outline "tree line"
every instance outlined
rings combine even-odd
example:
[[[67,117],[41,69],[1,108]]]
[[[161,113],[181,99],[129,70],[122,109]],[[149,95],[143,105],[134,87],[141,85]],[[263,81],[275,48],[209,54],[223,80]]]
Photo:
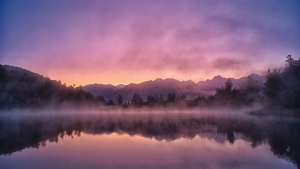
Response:
[[[299,109],[300,107],[300,57],[298,60],[294,60],[291,55],[289,55],[285,58],[287,58],[286,62],[286,66],[281,68],[275,69],[273,71],[269,70],[266,76],[267,80],[265,84],[265,95],[267,99],[267,103],[270,105],[275,105],[286,108],[294,108]]]
[[[39,75],[28,71],[12,70],[8,70],[2,65],[0,65],[0,108],[3,109],[17,108],[38,107],[42,107],[52,105],[59,106],[57,105],[69,104],[76,105],[101,103],[101,97],[95,97],[91,94],[83,90],[82,86],[76,87],[73,85],[67,86],[66,84],[62,84],[61,81],[51,80],[50,78]]]
[[[188,100],[185,94],[181,94],[177,95],[176,93],[169,93],[165,99],[163,95],[148,95],[144,101],[143,97],[138,93],[134,93],[130,102],[123,102],[123,99],[121,95],[118,96],[118,105],[125,107],[129,105],[137,107],[144,107],[142,106],[154,107],[158,106],[162,107],[166,106],[187,107],[214,106],[221,106],[228,105],[237,106],[252,105],[256,103],[262,103],[264,98],[263,93],[263,87],[260,81],[254,80],[252,76],[249,76],[247,81],[238,88],[236,90],[233,86],[231,79],[228,79],[225,83],[224,87],[218,88],[216,90],[216,94],[207,96],[203,95],[200,95],[194,99]]]
[[[189,107],[206,106],[222,106],[226,105],[235,106],[250,106],[256,104],[262,104],[269,108],[272,107],[298,110],[300,107],[300,59],[297,60],[293,59],[291,55],[286,56],[286,66],[272,70],[269,69],[266,74],[266,79],[265,83],[254,79],[250,74],[247,79],[247,80],[237,88],[233,88],[233,84],[230,78],[225,82],[224,86],[216,89],[216,94],[207,96],[202,95],[192,100],[188,100],[184,94],[178,95],[174,93],[169,93],[166,99],[164,99],[163,95],[155,95],[157,96],[148,95],[145,102],[139,93],[134,93],[130,103],[136,107],[149,106],[149,107],[160,106],[185,106]],[[122,95],[119,95],[118,104],[127,107],[129,103],[122,103]]]
[[[73,85],[68,86],[58,81],[32,73],[22,73],[16,70],[7,70],[0,64],[0,108],[33,107],[40,107],[50,105],[61,105],[65,104],[80,105],[93,105],[100,106],[105,105],[110,106],[117,105],[121,107],[155,107],[159,106],[163,107],[167,106],[188,107],[215,106],[222,106],[226,105],[233,106],[250,106],[258,103],[268,106],[274,106],[291,109],[300,109],[300,67],[299,60],[295,60],[288,54],[285,67],[267,71],[265,84],[256,80],[250,75],[246,81],[237,88],[233,88],[231,79],[227,80],[223,87],[217,88],[215,94],[207,96],[201,95],[193,99],[188,99],[185,94],[170,93],[165,97],[162,95],[148,95],[145,100],[140,93],[134,93],[130,101],[125,101],[121,95],[117,95],[116,102],[112,99],[107,100],[101,95],[95,97],[90,93],[83,90],[82,86],[76,87]]]

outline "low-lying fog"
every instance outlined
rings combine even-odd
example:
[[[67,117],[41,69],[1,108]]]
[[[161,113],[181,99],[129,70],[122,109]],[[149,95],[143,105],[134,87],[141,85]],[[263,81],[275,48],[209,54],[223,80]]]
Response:
[[[255,147],[262,144],[269,144],[273,153],[277,156],[287,158],[295,164],[299,166],[300,162],[300,149],[298,145],[300,141],[300,119],[292,117],[250,115],[247,113],[256,109],[254,108],[241,108],[237,109],[229,108],[186,109],[156,109],[134,108],[130,109],[108,108],[97,109],[77,108],[63,109],[51,109],[17,110],[0,112],[0,155],[5,155],[20,151],[26,148],[38,148],[43,146],[48,142],[58,142],[65,136],[78,136],[82,133],[94,135],[109,134],[115,133],[118,134],[127,134],[131,136],[140,136],[150,139],[172,141],[182,138],[194,139],[197,136],[205,136],[219,142],[223,142],[218,135],[226,136],[227,140],[232,144],[237,140],[241,139],[250,142],[252,147]]]

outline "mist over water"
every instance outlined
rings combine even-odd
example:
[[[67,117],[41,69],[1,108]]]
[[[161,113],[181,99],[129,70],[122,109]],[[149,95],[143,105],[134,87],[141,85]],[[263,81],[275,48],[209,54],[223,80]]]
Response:
[[[30,0],[26,1],[0,0],[0,169],[174,169],[285,169],[300,168],[300,28],[300,0],[279,1],[269,0],[233,1],[211,0],[134,1],[114,0],[42,0]]]
[[[104,168],[177,168],[199,168],[199,166],[206,168],[295,168],[299,165],[299,128],[300,120],[295,118],[276,116],[255,116],[246,114],[254,108],[241,108],[237,109],[229,108],[191,109],[153,109],[139,108],[125,109],[104,107],[103,109],[87,108],[80,108],[17,110],[1,112],[0,117],[0,159],[6,168],[23,168],[13,163],[14,159],[26,163],[25,167],[30,168],[28,161],[34,160],[42,168],[52,167],[79,168],[95,168],[99,167]],[[46,163],[49,159],[53,160],[52,164]],[[69,160],[68,164],[62,163]]]

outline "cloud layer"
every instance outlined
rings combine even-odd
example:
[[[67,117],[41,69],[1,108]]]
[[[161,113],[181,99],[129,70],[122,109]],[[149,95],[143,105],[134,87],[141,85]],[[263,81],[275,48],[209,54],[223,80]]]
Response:
[[[164,78],[170,77],[185,80],[190,79],[196,81],[212,77],[219,74],[223,76],[238,77],[253,73],[262,73],[269,67],[283,65],[285,55],[290,54],[299,57],[300,49],[300,2],[296,0],[288,0],[279,2],[270,0],[262,1],[258,0],[246,1],[242,0],[224,1],[219,0],[163,1],[139,1],[135,0],[123,1],[98,1],[94,0],[82,1],[60,1],[56,0],[46,1],[33,0],[28,2],[20,1],[1,1],[0,42],[0,64],[9,64],[24,67],[70,84],[105,83],[120,83],[139,82],[159,77]]]

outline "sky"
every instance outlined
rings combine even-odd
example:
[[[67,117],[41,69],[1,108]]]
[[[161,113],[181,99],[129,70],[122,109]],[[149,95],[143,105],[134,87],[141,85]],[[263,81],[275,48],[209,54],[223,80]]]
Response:
[[[263,74],[270,68],[276,68],[284,65],[285,57],[291,53],[296,60],[300,57],[300,0],[147,0],[31,0],[0,0],[0,64],[6,64],[21,67],[68,84],[84,85],[93,83],[114,84],[122,84],[137,83],[158,78],[174,78],[180,80],[191,80],[196,81],[210,79],[217,75],[236,78],[248,75],[252,73]]]

